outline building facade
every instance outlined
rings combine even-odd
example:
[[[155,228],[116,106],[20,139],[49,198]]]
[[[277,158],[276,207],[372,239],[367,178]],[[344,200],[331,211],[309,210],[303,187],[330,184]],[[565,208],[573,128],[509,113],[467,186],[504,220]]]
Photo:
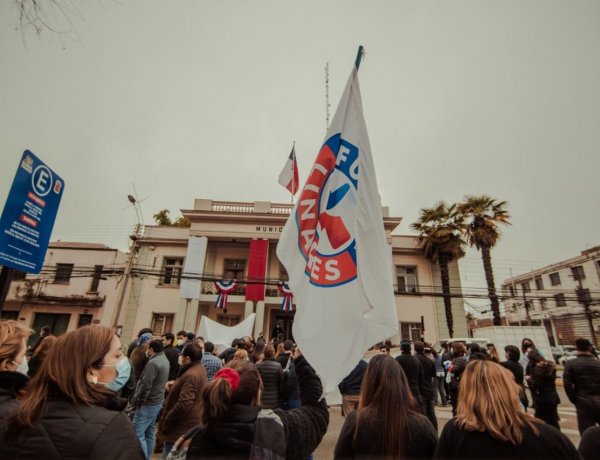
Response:
[[[254,336],[262,332],[269,337],[276,321],[283,326],[284,334],[292,339],[293,312],[281,311],[282,297],[276,282],[287,280],[287,273],[276,257],[276,245],[293,205],[265,202],[224,202],[197,198],[192,209],[186,209],[181,212],[192,224],[189,228],[165,226],[146,226],[143,236],[137,242],[137,259],[132,270],[133,279],[130,294],[119,319],[123,331],[122,340],[127,343],[142,327],[151,327],[156,334],[183,329],[196,332],[203,316],[227,325],[237,324],[252,313],[256,314]],[[400,224],[402,218],[389,216],[388,208],[382,208],[387,238],[392,250],[396,297],[400,334],[391,340],[396,343],[403,339],[416,340],[422,336],[432,342],[448,336],[442,298],[431,295],[436,286],[441,286],[439,268],[425,258],[414,237],[392,235],[392,231]],[[247,280],[252,262],[252,240],[267,240],[264,257],[266,258],[265,295],[264,300],[246,300],[247,283],[241,282],[229,296],[226,310],[215,308],[218,294],[214,280]],[[180,299],[181,279],[191,237],[201,237],[207,240],[198,299]],[[466,336],[466,322],[462,299],[453,297],[454,337]],[[452,294],[461,294],[458,266],[455,262],[451,267]]]
[[[550,343],[554,345],[572,345],[577,337],[584,337],[596,342],[600,335],[600,245],[581,252],[579,256],[540,268],[505,280],[502,284],[506,316],[509,324],[514,325],[523,324],[544,325],[548,332]]]
[[[127,257],[125,253],[102,244],[95,243],[51,242],[45,257],[43,269],[39,275],[33,275],[17,272],[13,278],[2,313],[2,319],[15,319],[34,329],[35,333],[30,340],[34,341],[41,327],[49,325],[55,335],[60,335],[87,324],[100,324],[112,326],[114,318],[114,310],[123,279],[122,275]]]

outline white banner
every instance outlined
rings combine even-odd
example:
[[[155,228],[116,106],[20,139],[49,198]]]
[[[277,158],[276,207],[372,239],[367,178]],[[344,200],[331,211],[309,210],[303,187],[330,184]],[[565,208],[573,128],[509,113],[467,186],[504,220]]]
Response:
[[[180,298],[187,299],[199,299],[201,287],[201,277],[203,274],[207,248],[207,238],[191,236],[189,239],[186,257],[180,285]]]
[[[229,347],[233,339],[248,336],[252,336],[256,314],[252,313],[245,319],[237,325],[229,327],[221,324],[204,316],[202,317],[198,333],[198,335],[203,337],[205,341],[209,341],[218,346],[222,346]]]

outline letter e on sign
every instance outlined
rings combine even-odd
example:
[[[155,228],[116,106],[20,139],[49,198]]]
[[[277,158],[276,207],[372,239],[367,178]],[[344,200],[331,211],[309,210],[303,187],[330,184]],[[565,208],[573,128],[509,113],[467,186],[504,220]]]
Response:
[[[44,165],[38,165],[35,169],[32,175],[32,186],[34,191],[38,196],[43,197],[47,195],[51,191],[53,182],[52,173],[49,168]]]

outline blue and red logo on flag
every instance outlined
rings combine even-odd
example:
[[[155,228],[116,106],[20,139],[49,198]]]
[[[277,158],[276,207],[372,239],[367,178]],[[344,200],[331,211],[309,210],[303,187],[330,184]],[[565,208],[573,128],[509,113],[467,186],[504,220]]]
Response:
[[[356,241],[353,233],[358,199],[358,148],[342,138],[340,134],[336,134],[326,141],[319,153],[298,201],[295,218],[298,231],[298,247],[306,262],[305,272],[313,285],[321,287],[334,287],[353,281],[357,276]]]

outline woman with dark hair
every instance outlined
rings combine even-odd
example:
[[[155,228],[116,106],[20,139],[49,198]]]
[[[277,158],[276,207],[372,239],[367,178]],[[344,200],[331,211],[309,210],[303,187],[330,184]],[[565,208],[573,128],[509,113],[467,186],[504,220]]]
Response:
[[[222,368],[204,390],[203,399],[202,425],[179,439],[169,458],[185,458],[189,460],[214,458],[225,459],[272,458],[284,458],[290,460],[305,460],[308,455],[316,449],[327,429],[329,418],[326,402],[321,398],[323,390],[320,379],[298,350],[294,360],[299,383],[302,407],[287,411],[279,410],[261,410],[261,378],[255,366],[248,362],[235,362],[232,367]]]
[[[531,365],[528,359],[528,353],[533,350],[536,350],[535,344],[531,339],[527,338],[523,338],[521,344],[521,357],[519,362],[522,366],[526,376],[530,376]]]
[[[532,394],[532,398],[535,405],[535,416],[540,419],[560,430],[559,419],[557,409],[560,399],[556,389],[556,367],[555,363],[545,360],[541,354],[536,350],[530,350],[528,354],[531,372],[527,379]]]
[[[6,423],[0,426],[0,458],[36,458],[53,459],[72,458],[103,459],[143,459],[143,454],[130,421],[122,412],[111,410],[116,393],[126,382],[130,373],[130,363],[122,353],[120,340],[105,326],[85,326],[60,337],[48,353],[39,371],[31,381],[19,409]]]
[[[429,420],[422,414],[409,388],[405,374],[397,361],[389,356],[381,354],[372,357],[367,367],[362,385],[358,409],[348,414],[339,436],[334,453],[335,459],[372,458],[399,459],[405,458],[418,459],[430,459],[434,452],[437,440],[437,434]]]
[[[443,429],[435,451],[434,459],[488,459],[492,458],[513,459],[579,459],[578,452],[568,438],[559,431],[535,418],[521,409],[518,393],[518,388],[511,372],[496,363],[486,360],[474,360],[467,365],[460,382],[460,394],[456,416],[448,421]]]
[[[261,361],[264,357],[263,355],[266,344],[266,342],[259,340],[256,344],[254,348],[253,352],[251,356],[251,361],[255,364]]]

